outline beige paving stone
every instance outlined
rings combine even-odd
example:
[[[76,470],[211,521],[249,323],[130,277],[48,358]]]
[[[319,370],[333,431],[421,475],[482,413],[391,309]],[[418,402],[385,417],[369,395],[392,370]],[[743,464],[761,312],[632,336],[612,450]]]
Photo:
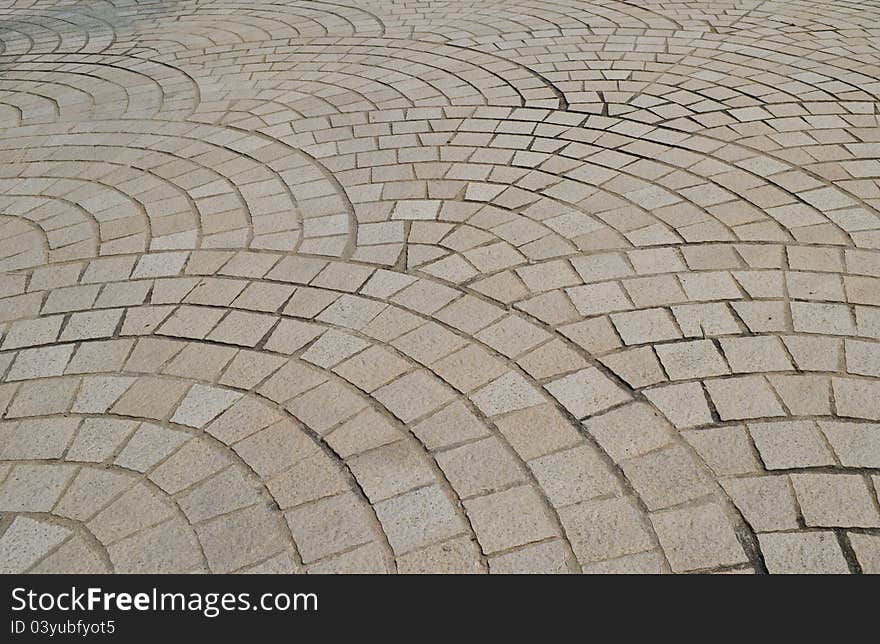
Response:
[[[633,388],[640,388],[664,382],[667,378],[652,347],[639,347],[600,357],[599,361]]]
[[[729,519],[718,504],[709,504],[653,514],[651,519],[665,553],[673,570],[678,572],[713,568],[744,563],[748,560],[737,538]]]
[[[849,569],[834,533],[829,531],[818,531],[814,532],[782,533],[768,533],[757,536],[769,572],[789,574],[847,574]]]
[[[626,392],[609,378],[594,367],[590,367],[545,385],[545,389],[555,398],[574,416],[580,419],[599,412],[626,401],[630,398]]]
[[[428,450],[435,450],[465,442],[488,435],[489,431],[480,419],[460,401],[456,401],[430,416],[413,427],[413,432]]]
[[[531,486],[524,485],[463,502],[467,513],[484,553],[489,554],[555,536],[557,532],[544,503]]]
[[[346,550],[351,547],[370,542],[373,538],[374,528],[361,502],[351,493],[346,493],[322,500],[287,512],[285,516],[304,562],[308,564],[318,559]]]
[[[783,408],[764,379],[758,376],[747,376],[743,377],[723,380],[710,380],[705,383],[706,388],[722,420],[729,420],[781,416],[785,415]]]
[[[597,561],[612,559],[625,555],[640,553],[651,549],[656,545],[646,521],[629,498],[615,498],[613,499],[590,501],[570,506],[561,510],[559,514],[566,535],[579,562],[585,566]]]
[[[86,526],[102,544],[109,545],[143,529],[160,523],[173,516],[172,508],[143,482],[130,488],[90,520]]]
[[[673,439],[670,425],[645,403],[634,402],[585,421],[584,426],[605,452],[616,462],[644,454],[669,444]]]
[[[190,522],[196,523],[249,506],[257,502],[260,498],[257,490],[250,482],[246,481],[241,472],[233,467],[222,471],[214,476],[206,479],[186,492],[179,498],[178,503],[182,511]]]
[[[80,422],[80,418],[45,418],[23,419],[10,428],[7,424],[4,431],[5,437],[0,455],[3,460],[39,460],[60,459],[65,451],[74,433]]]
[[[0,544],[11,543],[10,572],[458,573],[729,573],[782,572],[875,572],[880,491],[880,238],[876,47],[868,32],[879,15],[868,2],[853,10],[830,3],[754,5],[574,2],[406,5],[387,3],[273,3],[255,0],[248,15],[202,3],[108,4],[97,19],[83,3],[65,3],[63,20],[30,1],[14,3],[19,27],[0,35],[5,56],[0,131]],[[120,56],[134,43],[166,43],[147,57]]]
[[[60,336],[60,341],[72,341],[108,337],[112,336],[122,316],[122,309],[110,309],[106,310],[72,314]]]
[[[62,526],[43,522],[39,522],[24,516],[19,516],[14,519],[12,523],[0,539],[0,550],[3,554],[0,564],[0,570],[5,574],[21,573],[26,571],[47,553],[65,541],[71,534],[70,530]]]
[[[842,465],[848,467],[876,468],[880,462],[880,425],[868,423],[851,423],[835,421],[819,420],[818,425]]]
[[[551,504],[555,507],[562,507],[570,504],[620,492],[619,484],[595,448],[585,445],[552,454],[530,461],[528,465]]]
[[[841,367],[843,360],[843,344],[840,339],[816,336],[784,336],[783,341],[793,357],[798,368],[805,371],[836,371]]]
[[[135,481],[132,476],[124,473],[91,468],[81,468],[53,509],[52,513],[78,521],[88,521],[117,497],[134,485]]]
[[[173,414],[170,421],[192,427],[201,428],[218,416],[242,397],[240,393],[219,388],[196,384],[190,389]]]
[[[662,509],[699,498],[713,492],[716,488],[712,480],[703,470],[692,455],[683,447],[675,445],[630,459],[621,463],[621,467],[632,485],[650,510]]]
[[[257,505],[197,526],[196,530],[211,572],[230,572],[262,560],[282,550],[287,545],[282,535],[280,521],[263,506]]]
[[[757,532],[797,529],[798,525],[798,512],[794,502],[793,492],[786,476],[763,476],[761,477],[749,477],[733,478],[722,480],[721,484],[748,524]]]
[[[201,480],[216,473],[229,463],[224,450],[220,449],[216,444],[207,439],[199,437],[186,443],[171,456],[150,473],[149,478],[164,491],[173,494],[190,487]]]
[[[720,477],[746,474],[759,471],[760,467],[747,432],[744,426],[736,425],[727,427],[715,427],[681,432],[685,439],[695,450],[716,476]]]
[[[682,380],[723,375],[731,372],[715,345],[710,340],[700,340],[696,341],[656,345],[655,350],[668,376],[674,380]]]
[[[382,525],[391,546],[396,553],[402,554],[463,533],[465,529],[464,521],[456,512],[454,507],[442,490],[436,486],[429,486],[379,503],[374,506],[378,518]]]
[[[877,508],[875,494],[870,490],[868,481],[858,474],[828,474],[812,473],[810,474],[793,474],[791,478],[807,526],[830,527],[880,527],[880,512]]]
[[[248,347],[255,347],[275,324],[277,319],[273,316],[263,314],[238,311],[231,311],[207,336],[207,340]]]
[[[79,384],[79,380],[75,378],[64,378],[49,380],[24,382],[17,390],[15,397],[9,405],[5,414],[7,418],[13,418],[63,413],[67,411],[77,388]]]
[[[681,334],[669,313],[664,309],[648,309],[634,312],[611,314],[611,320],[626,345],[631,345],[664,341],[680,338]]]
[[[374,397],[381,403],[393,414],[403,422],[410,422],[436,409],[453,398],[452,392],[435,378],[424,371],[414,371],[379,389],[374,393]]]
[[[139,425],[137,421],[131,420],[92,418],[86,418],[82,422],[75,436],[67,449],[67,458],[73,461],[88,462],[102,462],[111,457],[126,438],[132,434]]]
[[[150,423],[142,423],[115,458],[114,464],[136,471],[145,472],[172,453],[190,437],[186,433],[169,429]]]
[[[876,381],[839,378],[832,378],[832,387],[837,415],[872,420],[880,420],[880,399],[878,395],[880,391],[880,382]]]
[[[202,555],[198,541],[191,527],[182,519],[173,519],[129,537],[108,547],[108,553],[116,571],[120,573],[166,573],[179,570],[197,570],[201,567]]]
[[[398,572],[405,574],[477,574],[483,572],[483,567],[480,560],[479,550],[475,543],[466,537],[460,537],[403,555],[398,558]]]
[[[302,429],[298,423],[290,420],[281,420],[248,436],[234,445],[235,452],[261,477],[267,477],[278,473],[314,454],[320,449],[315,443]]]
[[[832,414],[830,395],[830,383],[828,378],[822,376],[802,375],[769,375],[768,380],[788,410],[794,415],[806,416],[821,415],[828,415]]]
[[[694,427],[707,424],[712,422],[712,417],[703,388],[697,383],[684,383],[648,389],[644,395],[678,428]]]
[[[496,437],[489,437],[479,441],[454,448],[436,455],[437,463],[456,492],[462,499],[478,495],[483,495],[526,480],[525,470],[520,461]]]
[[[424,451],[412,441],[403,440],[356,455],[347,461],[347,465],[370,501],[374,503],[433,483],[437,478],[424,455]]]
[[[55,315],[33,320],[13,322],[6,334],[2,346],[3,350],[34,346],[53,343],[57,338],[64,319],[64,315]]]
[[[778,338],[766,336],[762,337],[734,338],[724,338],[719,341],[733,373],[750,373],[776,371],[786,371],[792,369],[791,362],[786,353],[781,342]]]
[[[12,512],[50,512],[76,471],[76,466],[64,464],[17,464],[11,469],[0,486],[0,510]]]
[[[115,403],[111,408],[112,413],[121,415],[155,419],[162,419],[170,415],[172,411],[189,387],[188,382],[155,377],[144,377],[136,380],[126,389],[124,394]]]
[[[562,542],[557,539],[540,543],[526,546],[518,550],[490,558],[489,563],[490,572],[494,574],[566,574],[570,572],[570,566],[568,562],[570,556]]]
[[[854,533],[850,532],[848,536],[851,545],[855,553],[862,572],[866,574],[878,574],[880,571],[880,536],[872,534]]]
[[[471,398],[482,412],[489,416],[493,416],[535,406],[546,401],[536,388],[518,373],[510,371],[479,390]]]
[[[45,377],[57,376],[63,373],[74,348],[74,344],[66,344],[49,347],[23,350],[18,353],[6,377],[7,381],[31,379]]]
[[[622,556],[614,559],[597,562],[583,567],[583,572],[587,574],[662,574],[669,571],[660,552],[653,551]]]
[[[267,489],[282,510],[344,492],[349,486],[341,465],[322,451],[315,451],[298,460],[291,468],[273,477],[267,484]]]

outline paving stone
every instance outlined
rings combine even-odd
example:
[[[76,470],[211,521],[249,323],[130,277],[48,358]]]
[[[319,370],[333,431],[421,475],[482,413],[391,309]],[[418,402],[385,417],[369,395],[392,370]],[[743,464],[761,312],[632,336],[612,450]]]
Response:
[[[73,353],[74,345],[69,344],[49,347],[23,350],[18,353],[6,377],[8,381],[22,380],[56,376],[61,375],[64,371],[68,361]]]
[[[601,458],[597,450],[587,445],[583,445],[579,447],[552,454],[530,461],[528,465],[551,504],[555,507],[562,507],[570,504],[620,492],[620,487],[617,481]]]
[[[285,515],[304,562],[308,563],[371,541],[374,529],[369,517],[361,502],[351,493],[346,493],[289,511]]]
[[[712,422],[712,417],[703,388],[697,383],[685,383],[648,389],[644,395],[678,428],[694,427],[707,424]]]
[[[488,435],[489,431],[476,415],[469,410],[461,401],[456,401],[437,412],[414,426],[413,432],[429,451],[439,449]]]
[[[326,497],[335,495],[348,490],[349,486],[341,466],[322,451],[315,451],[298,460],[291,468],[273,477],[267,484],[267,488],[277,504],[283,510]]]
[[[633,458],[620,464],[632,485],[650,510],[661,509],[699,498],[708,494],[716,489],[711,479],[699,466],[685,448],[674,446]]]
[[[852,467],[875,468],[880,467],[880,425],[865,423],[851,423],[819,420],[818,424],[820,429],[830,444],[841,464],[846,467]]]
[[[570,506],[561,510],[559,514],[567,537],[579,562],[585,566],[596,561],[612,559],[625,555],[643,552],[653,548],[655,544],[644,518],[640,514],[631,500],[626,498],[590,501]]]
[[[456,513],[454,507],[441,489],[436,486],[430,486],[379,503],[373,506],[392,547],[396,553],[402,554],[423,546],[452,537],[464,532],[465,526],[463,519]]]
[[[784,371],[792,369],[791,362],[786,353],[781,342],[778,338],[766,336],[762,337],[736,338],[722,338],[720,342],[726,358],[734,373],[750,373],[772,371]]]
[[[279,522],[273,514],[259,504],[229,515],[219,517],[213,521],[196,526],[196,530],[211,572],[230,572],[262,560],[276,553],[286,546]]]
[[[60,516],[83,522],[87,521],[134,484],[135,480],[130,474],[99,469],[89,467],[79,471],[52,511]]]
[[[183,432],[169,429],[150,423],[143,423],[127,442],[114,460],[114,464],[136,471],[145,472],[172,453],[190,437]]]
[[[658,345],[656,348],[657,354],[671,380],[682,380],[723,375],[731,372],[729,368],[716,347],[711,341],[705,340]]]
[[[409,422],[430,412],[452,399],[453,395],[451,391],[436,379],[424,371],[416,371],[402,377],[374,392],[374,397],[399,419],[404,422]]]
[[[748,560],[736,536],[729,519],[717,503],[679,509],[653,514],[651,520],[673,570],[677,572],[713,568],[744,563]]]
[[[519,374],[511,371],[505,374],[476,392],[471,398],[484,414],[494,416],[535,406],[544,402],[544,398],[535,387]]]
[[[108,547],[108,554],[114,566],[114,570],[119,573],[149,573],[153,574],[184,570],[198,570],[202,563],[202,555],[198,540],[186,521],[178,518],[145,530]]]
[[[129,489],[106,507],[85,525],[103,545],[108,545],[138,532],[144,528],[156,525],[173,516],[174,512],[170,506],[144,483],[139,483]]]
[[[635,402],[587,420],[584,424],[588,432],[592,435],[602,448],[616,462],[647,453],[670,443],[672,439],[671,426],[647,405],[639,402]]]
[[[880,536],[871,534],[855,533],[850,532],[848,536],[851,546],[855,553],[862,572],[866,574],[878,574],[880,571]]]
[[[234,468],[228,468],[215,475],[202,481],[183,494],[178,500],[178,504],[190,522],[196,523],[249,506],[259,501],[259,493],[252,484],[245,480],[241,473]]]
[[[4,553],[0,559],[0,571],[5,574],[21,573],[26,571],[44,556],[70,536],[71,532],[65,527],[44,522],[40,522],[24,516],[17,516],[0,539],[0,552]]]
[[[478,547],[468,538],[460,537],[413,552],[398,557],[398,571],[403,574],[474,574],[483,572]]]
[[[681,432],[684,437],[717,477],[731,476],[751,473],[759,471],[760,465],[755,455],[746,428],[740,425],[725,427],[717,427]]]
[[[756,376],[748,376],[723,380],[711,380],[706,382],[706,388],[722,420],[730,420],[780,416],[786,415],[783,408],[772,392],[768,384],[763,378]]]
[[[555,398],[576,418],[582,418],[597,413],[629,399],[629,395],[595,367],[590,367],[544,386],[548,392]]]
[[[647,309],[633,312],[612,314],[611,319],[620,336],[625,344],[630,345],[658,342],[680,338],[681,334],[669,313],[664,309]]]
[[[489,562],[490,572],[497,574],[569,574],[568,554],[564,545],[558,539],[526,546],[518,550],[490,558]]]
[[[50,512],[67,485],[75,473],[75,466],[55,464],[17,464],[6,476],[0,487],[0,510],[12,512]]]
[[[600,362],[633,388],[640,388],[664,382],[667,378],[652,348],[648,347],[639,347],[607,355],[599,358]]]
[[[80,422],[80,418],[45,418],[25,419],[17,423],[13,429],[5,431],[6,437],[0,453],[0,457],[4,460],[38,460],[61,459],[76,429]]]
[[[769,572],[787,574],[847,574],[849,569],[834,533],[829,531],[819,531],[817,532],[780,533],[770,533],[758,535],[759,543]]]
[[[557,535],[556,529],[551,520],[544,502],[530,486],[524,485],[463,502],[470,521],[485,553],[489,554]]]
[[[103,462],[112,456],[118,448],[135,430],[139,425],[138,421],[107,418],[85,418],[75,436],[67,449],[67,458],[73,461],[88,462]]]
[[[260,29],[241,14],[198,3],[154,3],[104,11],[99,22],[78,3],[66,3],[64,19],[37,10],[22,16],[28,33],[7,32],[4,94],[0,204],[0,507],[34,522],[9,569],[39,572],[479,573],[756,573],[722,517],[745,518],[770,572],[874,571],[880,492],[880,238],[875,46],[863,33],[877,12],[819,4],[807,14],[790,1],[725,9],[652,3],[649,14],[635,3],[567,2],[537,15],[516,6],[399,8],[389,3],[310,3],[307,17],[289,4],[256,0]],[[156,62],[112,55],[116,42],[172,41]],[[110,499],[94,471],[140,482]],[[73,523],[92,520],[101,546]],[[70,533],[61,544],[44,538],[61,524]],[[290,53],[293,40],[306,38],[307,50]],[[42,519],[58,511],[82,518]]]
[[[761,477],[751,477],[733,478],[722,480],[721,484],[748,524],[757,532],[797,529],[798,525],[798,514],[794,501],[793,493],[787,478],[783,476],[765,476]]]
[[[352,457],[347,463],[350,470],[369,499],[374,503],[435,482],[435,475],[424,455],[424,451],[412,441],[403,440]]]
[[[760,423],[749,423],[749,430],[765,465],[770,470],[835,465],[834,456],[814,423],[809,421],[790,421],[788,422]]]
[[[658,552],[644,552],[593,563],[583,567],[583,572],[587,574],[661,574],[669,570],[665,565],[663,556]]]

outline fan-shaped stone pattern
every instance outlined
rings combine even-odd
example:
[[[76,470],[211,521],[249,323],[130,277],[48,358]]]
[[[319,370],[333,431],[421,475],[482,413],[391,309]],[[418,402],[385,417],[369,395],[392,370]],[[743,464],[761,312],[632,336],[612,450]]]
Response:
[[[3,572],[880,572],[880,145],[877,9],[862,3],[737,0],[729,3],[538,0],[475,2],[178,2],[9,0],[0,4],[0,566]]]

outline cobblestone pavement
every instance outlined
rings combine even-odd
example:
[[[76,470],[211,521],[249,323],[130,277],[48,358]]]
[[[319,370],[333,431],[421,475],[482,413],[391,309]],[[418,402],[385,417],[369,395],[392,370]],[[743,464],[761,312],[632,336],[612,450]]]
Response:
[[[880,6],[879,2],[536,0],[248,2],[241,0],[0,1],[0,570],[42,572],[880,572]]]

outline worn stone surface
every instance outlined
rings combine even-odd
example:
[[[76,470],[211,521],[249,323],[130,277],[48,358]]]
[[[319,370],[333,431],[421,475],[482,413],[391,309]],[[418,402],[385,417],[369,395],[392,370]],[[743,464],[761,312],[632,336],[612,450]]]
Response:
[[[9,0],[0,3],[0,392],[0,570],[11,572],[341,572],[456,573],[877,572],[880,548],[880,68],[875,30],[880,12],[872,3],[767,3],[581,1],[455,2],[132,2]]]

